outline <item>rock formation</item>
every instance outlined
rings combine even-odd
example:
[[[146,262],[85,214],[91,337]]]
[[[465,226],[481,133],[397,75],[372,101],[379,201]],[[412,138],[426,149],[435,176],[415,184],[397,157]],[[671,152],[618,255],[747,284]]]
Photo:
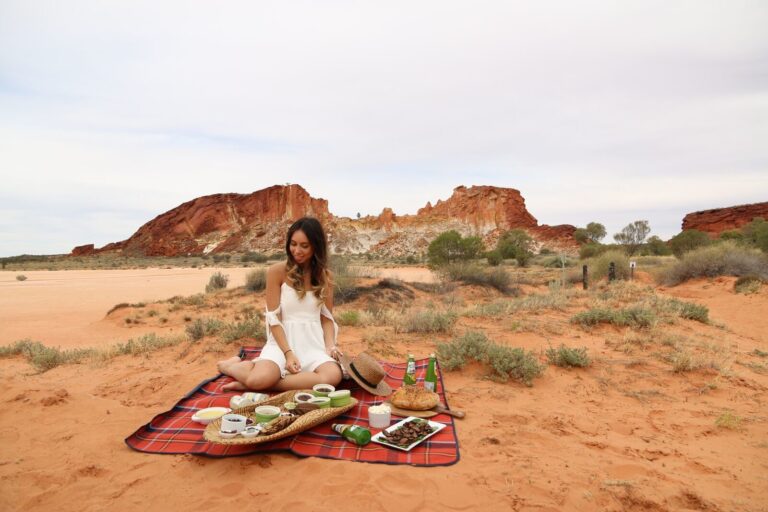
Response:
[[[768,220],[768,202],[756,203],[702,211],[686,214],[681,225],[683,230],[695,229],[706,233],[715,238],[721,233],[725,231],[738,229],[750,222],[757,217],[761,217]]]
[[[319,218],[326,226],[332,253],[372,253],[390,256],[424,253],[432,240],[442,232],[453,229],[465,236],[479,235],[489,249],[503,232],[515,228],[523,228],[541,244],[556,250],[573,250],[578,246],[572,236],[575,228],[569,225],[541,226],[525,207],[525,201],[518,190],[491,186],[457,187],[450,198],[433,206],[430,202],[415,215],[397,215],[389,208],[384,208],[380,215],[354,219],[333,216],[329,211],[327,200],[313,198],[299,185],[275,186],[248,194],[219,194],[197,198],[166,212],[145,224],[129,239],[96,249],[91,245],[76,247],[71,254],[115,252],[131,255],[171,256],[252,251],[268,252],[281,251],[288,226],[299,217],[309,215]]]

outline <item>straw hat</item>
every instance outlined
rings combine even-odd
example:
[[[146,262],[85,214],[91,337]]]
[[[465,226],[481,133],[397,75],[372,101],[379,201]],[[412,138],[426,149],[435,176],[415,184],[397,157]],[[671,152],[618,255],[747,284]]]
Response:
[[[390,387],[384,380],[386,373],[380,364],[370,355],[366,351],[351,359],[345,355],[340,356],[339,360],[345,371],[351,377],[362,387],[374,395],[384,396],[388,395],[393,391]]]

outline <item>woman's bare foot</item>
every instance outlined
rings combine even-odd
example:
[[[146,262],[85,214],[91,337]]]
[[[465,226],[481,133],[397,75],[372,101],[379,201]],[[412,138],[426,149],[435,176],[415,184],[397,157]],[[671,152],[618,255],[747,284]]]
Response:
[[[243,384],[238,381],[234,381],[229,383],[222,386],[222,391],[238,391],[247,390],[248,388]]]
[[[241,357],[235,356],[228,359],[217,362],[217,367],[220,373],[224,374],[228,374],[226,370],[232,365],[241,362]]]

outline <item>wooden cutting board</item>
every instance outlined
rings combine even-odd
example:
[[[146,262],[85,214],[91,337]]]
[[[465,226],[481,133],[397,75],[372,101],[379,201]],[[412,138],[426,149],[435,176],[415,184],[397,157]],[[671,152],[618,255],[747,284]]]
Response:
[[[427,410],[410,410],[402,409],[391,404],[391,402],[384,402],[390,407],[392,414],[404,417],[412,416],[422,418],[430,418],[442,413],[448,413],[453,416],[459,418],[464,418],[464,412],[460,411],[449,411],[441,404],[439,404],[434,408]]]

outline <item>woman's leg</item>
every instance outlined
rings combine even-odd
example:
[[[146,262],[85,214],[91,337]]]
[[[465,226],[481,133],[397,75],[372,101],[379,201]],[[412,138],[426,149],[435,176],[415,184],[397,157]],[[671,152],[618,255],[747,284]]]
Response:
[[[288,374],[277,382],[273,389],[281,391],[300,389],[311,389],[314,385],[323,383],[335,386],[341,382],[342,374],[338,363],[334,362],[327,362],[322,364],[313,372],[300,372],[296,374]]]
[[[221,372],[233,378],[237,381],[223,386],[222,390],[266,390],[271,389],[281,380],[280,375],[280,370],[275,362],[267,360],[262,360],[258,361],[242,361],[228,366]]]

